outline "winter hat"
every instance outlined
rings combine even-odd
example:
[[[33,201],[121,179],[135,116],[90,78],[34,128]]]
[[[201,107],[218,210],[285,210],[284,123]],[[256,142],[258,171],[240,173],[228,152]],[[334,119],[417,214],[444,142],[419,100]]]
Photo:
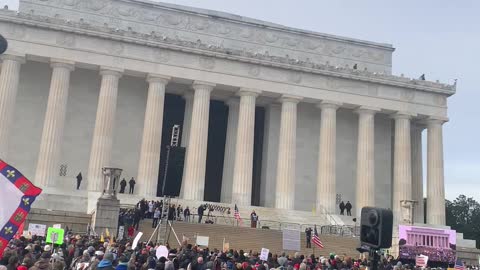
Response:
[[[49,252],[44,252],[41,254],[41,258],[46,259],[50,259],[51,255]]]
[[[107,254],[106,252],[103,259],[105,260],[109,260],[107,261],[113,262],[114,258],[114,256],[111,252],[107,252]]]
[[[46,245],[44,248],[44,251],[47,252],[51,251],[51,246],[50,245]]]

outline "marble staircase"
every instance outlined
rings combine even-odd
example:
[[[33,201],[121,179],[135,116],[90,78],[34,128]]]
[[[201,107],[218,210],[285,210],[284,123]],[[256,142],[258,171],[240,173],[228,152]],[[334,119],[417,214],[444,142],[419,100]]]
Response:
[[[180,241],[182,241],[182,236],[189,238],[189,243],[195,244],[195,236],[209,236],[209,249],[216,248],[221,250],[224,241],[228,243],[230,248],[237,249],[242,249],[246,252],[253,251],[259,251],[263,248],[268,248],[273,253],[280,253],[284,251],[282,247],[282,231],[278,230],[264,229],[255,229],[244,227],[231,226],[215,224],[204,224],[181,222],[174,221],[171,226],[176,233]],[[358,258],[359,254],[356,249],[359,245],[359,239],[351,236],[344,237],[333,235],[319,235],[325,247],[324,249],[313,248],[306,248],[305,234],[301,232],[301,253],[310,255],[314,253],[317,256],[327,256],[332,252],[342,256],[344,255]],[[155,230],[151,226],[151,219],[145,219],[140,226],[140,230],[144,233],[140,241],[147,241]],[[160,243],[165,239],[172,248],[180,246],[173,232],[168,233],[168,229],[164,235],[159,235]],[[285,251],[293,255],[294,251]],[[156,234],[152,239],[156,240]]]

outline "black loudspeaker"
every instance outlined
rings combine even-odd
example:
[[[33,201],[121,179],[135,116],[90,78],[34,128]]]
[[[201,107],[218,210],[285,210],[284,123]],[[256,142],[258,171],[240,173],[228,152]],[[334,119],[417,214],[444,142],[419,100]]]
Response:
[[[3,54],[6,50],[8,46],[8,43],[6,39],[1,35],[0,36],[0,54]]]
[[[170,152],[166,179],[164,195],[171,196],[179,196],[182,181],[183,173],[184,162],[186,149],[183,147],[171,147]]]
[[[361,211],[361,226],[360,237],[361,245],[365,245],[374,248],[390,248],[392,241],[393,219],[393,214],[391,210],[379,208],[369,207],[364,207]]]

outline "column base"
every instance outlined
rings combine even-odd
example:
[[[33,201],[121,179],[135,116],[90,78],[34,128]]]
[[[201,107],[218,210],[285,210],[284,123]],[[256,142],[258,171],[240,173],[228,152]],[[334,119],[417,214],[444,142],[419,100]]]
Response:
[[[92,219],[92,224],[95,232],[99,235],[103,233],[105,235],[107,228],[111,235],[116,235],[118,225],[119,214],[120,206],[120,201],[115,198],[106,198],[100,197],[97,202],[95,213]]]

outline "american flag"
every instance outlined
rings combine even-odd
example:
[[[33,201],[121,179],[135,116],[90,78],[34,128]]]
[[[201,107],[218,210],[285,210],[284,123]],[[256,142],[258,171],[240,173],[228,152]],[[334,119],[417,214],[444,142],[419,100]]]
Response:
[[[236,220],[241,223],[242,223],[242,220],[240,216],[239,210],[236,204],[235,205],[234,212],[234,216],[235,220]]]
[[[427,267],[428,260],[428,256],[422,255],[418,255],[420,256],[416,256],[416,266],[421,267]]]
[[[462,261],[458,258],[457,259],[455,263],[454,269],[459,270],[464,270],[465,268],[465,267]]]
[[[323,247],[324,249],[324,246],[318,235],[317,228],[315,224],[314,230],[314,234],[313,234],[311,242],[317,246],[322,249]]]

